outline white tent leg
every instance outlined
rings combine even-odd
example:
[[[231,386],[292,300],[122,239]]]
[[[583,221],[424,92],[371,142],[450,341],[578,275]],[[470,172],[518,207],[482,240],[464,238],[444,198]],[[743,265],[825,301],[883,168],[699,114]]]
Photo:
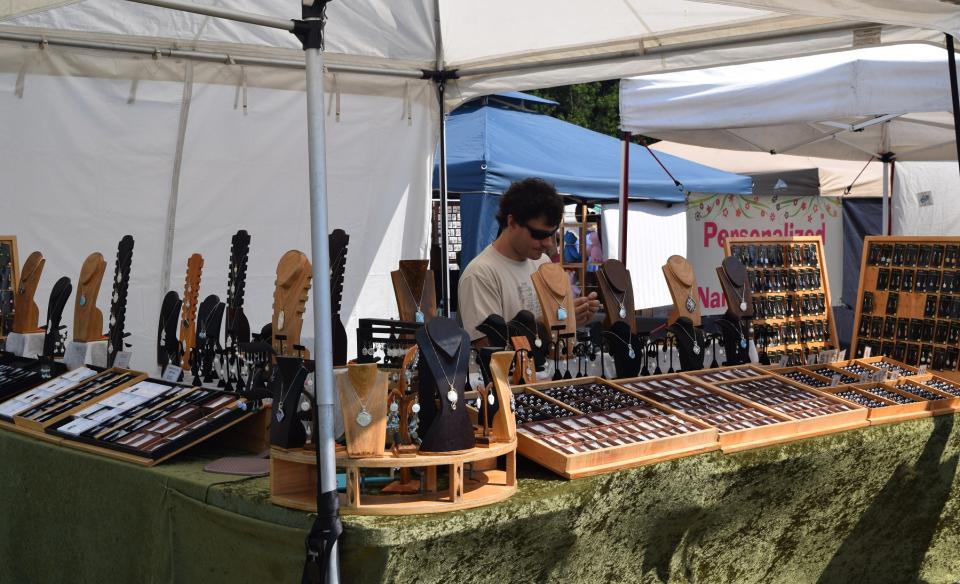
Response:
[[[321,482],[319,489],[321,493],[336,492],[337,486],[335,460],[333,394],[334,389],[330,293],[329,280],[329,251],[327,205],[325,151],[323,55],[321,49],[306,49],[306,71],[311,231],[314,290],[313,295],[315,351],[315,379],[318,425],[317,441],[321,462]],[[329,584],[337,584],[339,580],[338,546],[334,545],[331,554],[327,580]]]

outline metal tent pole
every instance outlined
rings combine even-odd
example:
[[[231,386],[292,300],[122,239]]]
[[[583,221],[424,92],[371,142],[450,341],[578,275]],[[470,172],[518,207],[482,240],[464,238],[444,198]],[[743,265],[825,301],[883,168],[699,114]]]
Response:
[[[954,40],[952,35],[948,33],[946,35],[946,47],[948,54],[948,64],[951,90],[953,115],[955,134],[955,139],[958,156],[958,168],[960,168],[960,93],[958,93],[958,85],[956,67],[956,61],[954,49]]]
[[[881,235],[889,235],[888,230],[889,213],[890,213],[888,198],[889,192],[889,161],[885,159],[883,160],[882,189],[882,212]]]
[[[619,259],[625,266],[627,261],[627,241],[629,184],[629,150],[631,138],[631,132],[624,132],[622,140],[623,149],[622,164],[621,189],[619,207]]]
[[[441,232],[440,237],[442,267],[441,272],[441,297],[443,305],[443,315],[447,317],[451,316],[450,266],[448,252],[449,248],[448,235],[448,200],[446,154],[446,120],[444,103],[445,89],[445,82],[441,79],[437,85],[439,101],[440,129],[439,144],[439,174],[440,208],[441,217],[440,228]]]

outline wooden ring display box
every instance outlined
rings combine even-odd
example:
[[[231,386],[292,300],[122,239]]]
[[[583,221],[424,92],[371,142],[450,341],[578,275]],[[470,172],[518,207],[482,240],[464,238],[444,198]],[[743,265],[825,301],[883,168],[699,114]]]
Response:
[[[493,431],[498,438],[468,450],[449,454],[409,454],[387,451],[381,456],[351,458],[343,448],[336,451],[336,466],[346,470],[347,480],[346,493],[340,496],[341,512],[345,514],[368,515],[401,515],[445,512],[482,506],[508,499],[516,490],[516,457],[517,441],[513,431],[513,415],[504,407],[494,415]],[[272,447],[270,461],[271,502],[281,506],[310,511],[316,511],[316,452],[311,449],[285,449]],[[389,488],[375,494],[362,491],[362,470],[367,469],[389,469],[393,468],[410,469],[423,468],[423,487],[421,492],[390,494]],[[497,399],[502,403],[509,403],[510,389],[506,380],[507,370],[515,353],[506,351],[494,354],[491,363]],[[505,470],[498,469],[495,463],[499,457],[505,457]],[[446,489],[440,489],[442,475],[446,475]]]

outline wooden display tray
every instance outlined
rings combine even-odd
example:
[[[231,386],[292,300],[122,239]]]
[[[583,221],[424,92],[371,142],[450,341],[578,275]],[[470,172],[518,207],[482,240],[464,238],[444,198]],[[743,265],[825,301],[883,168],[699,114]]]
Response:
[[[867,408],[857,405],[820,390],[815,389],[789,379],[774,375],[769,375],[755,379],[776,379],[783,383],[832,402],[855,407],[851,410],[821,415],[808,418],[799,418],[787,412],[780,412],[774,408],[757,403],[747,397],[739,396],[758,406],[770,408],[797,421],[797,433],[793,438],[798,439],[807,438],[863,427],[869,425],[867,418],[868,413]],[[714,384],[719,389],[740,396],[735,392],[726,388],[730,385],[748,380],[741,380]]]
[[[702,383],[713,384],[725,381],[735,381],[741,379],[746,379],[768,375],[769,371],[762,366],[751,364],[742,364],[685,372],[684,375]]]
[[[864,316],[884,318],[931,320],[937,323],[955,323],[955,320],[939,317],[937,313],[930,317],[924,317],[924,307],[927,295],[937,296],[938,309],[941,296],[960,296],[960,292],[943,292],[940,287],[935,291],[928,291],[876,290],[877,278],[880,270],[932,271],[937,272],[942,276],[945,272],[958,272],[960,266],[946,266],[945,261],[941,261],[940,267],[920,266],[868,265],[870,249],[874,245],[888,245],[909,244],[939,246],[953,246],[960,245],[960,237],[934,236],[867,236],[864,241],[851,344],[851,356],[862,355],[864,342],[895,345],[901,343],[914,346],[929,346],[935,349],[960,349],[960,343],[938,343],[934,341],[921,341],[917,339],[896,339],[882,335],[878,337],[871,336],[861,337],[860,332],[861,321]],[[898,294],[898,307],[894,314],[887,314],[886,305],[891,291]],[[873,295],[874,305],[872,312],[866,315],[863,312],[863,300],[867,291]],[[954,369],[944,369],[943,372],[954,372]],[[934,370],[931,356],[930,369]]]
[[[781,443],[791,440],[798,433],[798,425],[796,421],[765,406],[753,403],[739,396],[718,389],[691,376],[683,374],[661,375],[618,380],[615,382],[625,390],[647,399],[656,401],[665,407],[682,413],[718,430],[718,442],[721,450],[725,453],[729,453]],[[706,390],[714,397],[742,405],[744,410],[753,410],[780,421],[777,423],[743,429],[725,431],[712,419],[682,410],[674,405],[660,402],[659,398],[650,395],[652,390],[633,389],[630,385],[638,382],[659,381],[667,381],[680,378],[698,387]]]
[[[831,387],[832,378],[804,367],[794,366],[795,367],[773,368],[769,372],[791,380],[798,383],[808,388],[818,389],[822,390]],[[800,373],[824,384],[818,387],[799,380],[788,377],[792,373]]]
[[[909,376],[918,374],[918,368],[885,356],[873,356],[869,357],[860,357],[855,359],[854,361],[860,364],[868,365],[880,369],[885,369],[878,364],[882,363],[891,364],[904,370],[906,372],[901,374],[901,376]]]
[[[752,292],[753,295],[761,296],[823,294],[825,299],[826,314],[813,317],[784,317],[753,320],[755,323],[778,324],[798,324],[806,320],[827,320],[829,337],[826,341],[820,342],[781,344],[773,347],[774,352],[792,351],[815,348],[835,348],[838,338],[834,316],[832,310],[832,302],[822,239],[818,236],[799,236],[772,238],[728,237],[724,244],[725,255],[730,257],[732,245],[767,245],[816,244],[818,263],[816,268],[809,266],[772,266],[765,268],[745,266],[748,271],[759,269],[817,269],[820,273],[820,288],[811,290],[771,292]]]
[[[340,495],[340,512],[346,515],[406,515],[454,511],[487,505],[507,499],[516,491],[516,442],[503,442],[451,455],[422,455],[398,457],[388,453],[381,457],[353,459],[348,457],[345,451],[337,451],[336,466],[347,471],[347,493]],[[303,448],[290,450],[272,446],[270,456],[271,502],[277,505],[316,513],[317,484],[316,452]],[[419,468],[425,468],[425,492],[415,494],[373,495],[361,493],[361,468]],[[506,456],[506,470],[475,470],[467,477],[463,465],[496,459],[501,456]],[[437,489],[437,468],[449,467],[449,488],[443,491]]]
[[[894,390],[888,383],[864,383],[826,388],[825,391],[834,395],[843,392],[851,390],[888,405],[881,408],[868,408],[868,420],[871,425],[892,423],[933,416],[933,412],[928,406],[930,402],[923,401],[908,394]],[[901,404],[867,391],[868,388],[877,386],[914,400],[913,403]],[[837,395],[837,399],[843,399],[851,403],[857,403]]]
[[[561,380],[515,387],[513,393],[530,393],[562,406],[581,416],[580,411],[543,394],[539,390],[568,385],[597,383],[640,399],[644,406],[662,413],[664,417],[672,417],[692,426],[697,429],[682,434],[602,448],[586,452],[566,453],[545,441],[529,429],[534,425],[553,422],[549,420],[518,425],[517,432],[519,453],[562,476],[571,479],[594,475],[625,468],[630,468],[647,464],[715,450],[719,448],[717,429],[682,413],[662,405],[657,402],[598,377],[585,377],[571,380]],[[581,414],[587,416],[598,414]],[[574,420],[579,416],[571,416]]]
[[[14,416],[13,421],[16,428],[27,433],[45,436],[46,429],[76,412],[89,406],[90,404],[116,394],[130,386],[147,379],[147,374],[127,369],[115,368],[109,368],[92,377],[77,383],[73,387],[89,382],[97,377],[106,373],[127,374],[134,376],[130,379],[105,392],[94,397],[90,394],[99,387],[95,386],[76,396],[72,399],[89,398],[93,399],[84,399],[77,405],[63,412],[48,420],[41,422],[20,415]],[[61,397],[73,388],[69,388],[56,396],[52,396],[46,400],[34,404],[30,409],[38,408],[51,400]]]

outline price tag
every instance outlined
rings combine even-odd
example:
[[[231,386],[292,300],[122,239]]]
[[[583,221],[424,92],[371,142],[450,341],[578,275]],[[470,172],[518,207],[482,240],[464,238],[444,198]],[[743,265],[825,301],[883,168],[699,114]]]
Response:
[[[817,363],[820,364],[826,364],[828,361],[828,355],[826,351],[821,351],[821,352],[817,354]]]
[[[128,369],[129,367],[132,354],[130,351],[121,351],[116,354],[114,361],[113,367],[125,369]]]
[[[786,367],[789,360],[788,356],[786,355],[782,355],[779,361],[779,367]]]
[[[174,383],[178,382],[182,373],[182,367],[172,364],[168,364],[163,372],[162,379],[166,381]]]
[[[873,381],[877,382],[881,382],[885,381],[887,373],[888,372],[884,370],[880,370],[876,372],[875,372],[873,376]]]
[[[863,352],[863,358],[869,358],[872,354],[872,347],[868,346],[865,346]]]
[[[861,373],[860,378],[861,382],[867,382],[871,381],[872,377],[871,373],[867,372],[866,372],[862,374]]]
[[[806,361],[807,365],[814,365],[818,363],[818,357],[820,357],[816,354],[809,354]]]
[[[85,358],[86,360],[87,347],[86,343],[78,342],[72,342],[67,347],[64,357],[64,363],[71,367],[78,367],[84,364]]]
[[[837,356],[837,357],[834,362],[838,361],[842,361],[846,359],[846,349],[842,349],[844,350],[841,350]]]
[[[886,379],[894,381],[894,382],[898,380],[900,376],[900,372],[891,371],[887,371]]]
[[[842,377],[840,373],[834,373],[831,379],[831,387],[835,387],[839,385]]]
[[[920,365],[918,369],[918,375],[922,375],[927,373],[928,366],[925,363],[924,365]]]

